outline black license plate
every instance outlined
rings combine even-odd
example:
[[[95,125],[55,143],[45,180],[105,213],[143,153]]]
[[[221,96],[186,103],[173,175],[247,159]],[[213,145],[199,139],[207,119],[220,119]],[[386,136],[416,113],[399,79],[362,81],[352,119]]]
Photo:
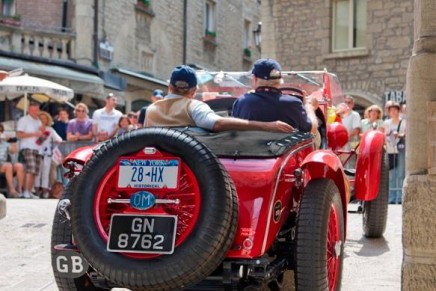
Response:
[[[177,220],[177,216],[163,215],[131,215],[117,214],[112,216],[111,220],[107,250],[111,252],[143,253],[158,254],[172,254],[174,250]]]

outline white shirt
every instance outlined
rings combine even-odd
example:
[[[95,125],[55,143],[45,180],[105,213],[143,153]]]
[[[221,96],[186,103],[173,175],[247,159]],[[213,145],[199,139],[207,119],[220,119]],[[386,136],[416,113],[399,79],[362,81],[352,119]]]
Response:
[[[22,117],[18,120],[17,127],[17,132],[32,133],[39,131],[41,126],[41,122],[39,118],[34,119],[29,115],[27,115]],[[27,149],[40,150],[40,145],[37,144],[36,141],[39,137],[30,137],[26,138],[21,138],[19,144],[20,144],[19,148],[22,149]]]
[[[358,112],[354,111],[350,111],[348,115],[342,118],[342,122],[345,127],[346,127],[349,134],[355,129],[361,127],[361,118]]]
[[[106,131],[109,135],[112,134],[117,127],[120,118],[123,114],[119,111],[115,109],[108,113],[105,108],[100,108],[102,109],[99,109],[94,112],[92,117],[93,123],[97,125],[97,132],[99,132]]]
[[[56,144],[62,142],[62,139],[52,127],[46,127],[45,130],[49,132],[47,139],[45,139],[41,145],[40,151],[40,155],[46,156],[50,156],[52,155],[52,151],[55,145]]]
[[[395,124],[393,123],[392,119],[386,119],[384,123],[386,137],[386,141],[387,151],[389,154],[398,153],[397,144],[399,140],[399,138],[394,136],[394,132],[397,132],[402,135],[405,134],[406,128],[406,120],[401,120],[401,124],[399,128],[398,129],[399,122]]]

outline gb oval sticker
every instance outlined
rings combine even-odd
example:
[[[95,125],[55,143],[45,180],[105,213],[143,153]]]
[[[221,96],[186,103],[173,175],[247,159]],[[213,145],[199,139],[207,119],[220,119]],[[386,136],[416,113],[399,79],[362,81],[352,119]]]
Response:
[[[141,191],[134,194],[130,197],[130,205],[134,208],[140,210],[146,210],[154,206],[155,202],[155,198],[153,194],[149,192],[145,191]]]

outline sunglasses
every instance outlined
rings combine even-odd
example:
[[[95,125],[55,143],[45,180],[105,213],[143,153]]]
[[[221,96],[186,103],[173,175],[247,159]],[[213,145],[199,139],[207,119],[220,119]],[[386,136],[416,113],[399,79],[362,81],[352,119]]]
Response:
[[[85,110],[79,109],[74,110],[77,112],[85,112]]]
[[[135,115],[128,115],[128,118],[132,118],[136,119],[139,117]]]

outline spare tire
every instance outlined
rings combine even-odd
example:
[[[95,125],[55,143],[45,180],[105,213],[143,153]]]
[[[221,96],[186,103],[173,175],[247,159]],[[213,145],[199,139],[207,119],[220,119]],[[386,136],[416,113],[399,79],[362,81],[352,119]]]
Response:
[[[77,192],[72,196],[71,216],[72,232],[80,251],[94,269],[102,275],[119,286],[136,290],[179,290],[196,283],[208,276],[223,260],[233,240],[236,231],[238,206],[235,188],[226,170],[216,156],[204,145],[191,136],[177,130],[165,128],[146,128],[133,131],[103,143],[85,166],[77,182]],[[107,250],[110,218],[115,213],[129,213],[129,206],[107,205],[108,197],[116,197],[129,198],[116,189],[117,185],[118,158],[122,156],[134,158],[135,154],[141,153],[146,148],[156,148],[160,154],[180,157],[182,166],[179,191],[179,197],[192,196],[188,210],[171,213],[178,216],[176,246],[173,253],[156,255],[129,253],[115,253]],[[187,225],[179,225],[179,220],[185,221]]]

